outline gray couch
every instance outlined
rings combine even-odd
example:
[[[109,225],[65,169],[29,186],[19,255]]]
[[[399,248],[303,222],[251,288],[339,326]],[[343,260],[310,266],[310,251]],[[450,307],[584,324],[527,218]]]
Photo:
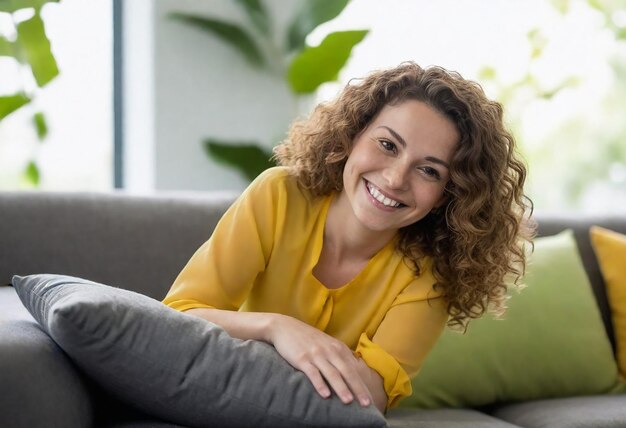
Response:
[[[48,272],[72,275],[139,292],[157,299],[162,299],[177,274],[193,252],[208,236],[223,212],[233,200],[234,195],[225,193],[199,194],[162,194],[151,196],[131,196],[123,194],[91,194],[0,192],[0,427],[141,426],[172,426],[135,412],[104,393],[95,385],[80,375],[63,353],[39,327],[20,302],[10,284],[12,275]],[[478,409],[448,409],[432,410],[402,409],[392,410],[387,416],[391,427],[626,427],[626,395],[611,396],[573,397],[503,405],[496,404]],[[539,235],[550,235],[566,228],[573,228],[610,338],[614,337],[602,278],[588,238],[588,225],[597,224],[626,234],[626,218],[562,218],[539,216]]]

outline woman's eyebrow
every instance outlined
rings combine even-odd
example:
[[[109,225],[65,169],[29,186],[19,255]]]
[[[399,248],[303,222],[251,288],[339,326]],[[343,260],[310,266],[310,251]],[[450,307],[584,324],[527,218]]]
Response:
[[[425,160],[430,161],[430,162],[439,164],[445,167],[445,168],[449,169],[449,164],[446,162],[438,158],[430,156],[427,156],[426,158],[425,156]]]
[[[391,133],[394,138],[405,148],[406,148],[406,142],[396,131],[389,127],[384,125],[380,125],[379,128],[383,128],[385,129],[390,133]],[[436,157],[430,156],[426,156],[425,160],[435,163],[439,164],[449,169],[449,164],[446,162]]]
[[[389,127],[384,125],[382,125],[378,127],[381,128],[383,128],[387,130],[390,134],[391,133],[394,138],[398,140],[403,147],[406,147],[406,143],[405,141],[396,131]]]

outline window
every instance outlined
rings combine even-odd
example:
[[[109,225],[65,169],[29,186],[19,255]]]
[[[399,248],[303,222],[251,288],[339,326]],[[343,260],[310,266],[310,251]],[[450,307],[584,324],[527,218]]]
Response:
[[[34,160],[40,172],[40,190],[83,190],[102,191],[112,189],[113,185],[112,42],[112,0],[85,1],[81,0],[64,0],[59,3],[44,4],[41,14],[60,73],[50,83],[38,90],[32,102],[0,121],[0,190],[32,188],[22,174],[30,161]],[[32,76],[19,67],[12,58],[0,60],[0,95],[10,94],[24,85],[29,88],[33,87]],[[41,111],[45,116],[49,132],[43,141],[39,141],[35,129],[32,125],[32,116],[35,111]],[[10,39],[14,37],[15,27],[10,17],[4,14],[0,21],[0,34]],[[20,11],[24,17],[28,17],[28,11]]]

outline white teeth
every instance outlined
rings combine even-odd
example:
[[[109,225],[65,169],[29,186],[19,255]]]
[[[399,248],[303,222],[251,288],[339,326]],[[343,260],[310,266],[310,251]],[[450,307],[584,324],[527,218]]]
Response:
[[[396,201],[386,197],[376,188],[372,185],[368,183],[367,188],[370,194],[379,202],[386,206],[391,207],[396,207],[400,206],[400,203]]]

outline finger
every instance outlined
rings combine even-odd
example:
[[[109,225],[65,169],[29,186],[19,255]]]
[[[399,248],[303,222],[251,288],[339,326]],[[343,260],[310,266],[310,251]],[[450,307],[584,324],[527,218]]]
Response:
[[[354,397],[341,372],[335,366],[325,359],[320,360],[315,362],[315,364],[318,368],[321,374],[343,403],[347,404],[353,401]]]
[[[309,379],[316,390],[323,398],[327,398],[330,396],[331,392],[328,386],[318,368],[312,364],[309,363],[302,366],[301,370]]]
[[[367,406],[371,404],[371,399],[369,390],[357,368],[356,364],[359,362],[351,355],[349,355],[349,359],[347,363],[345,359],[336,359],[331,362],[341,374],[343,379],[347,386],[362,406]]]

